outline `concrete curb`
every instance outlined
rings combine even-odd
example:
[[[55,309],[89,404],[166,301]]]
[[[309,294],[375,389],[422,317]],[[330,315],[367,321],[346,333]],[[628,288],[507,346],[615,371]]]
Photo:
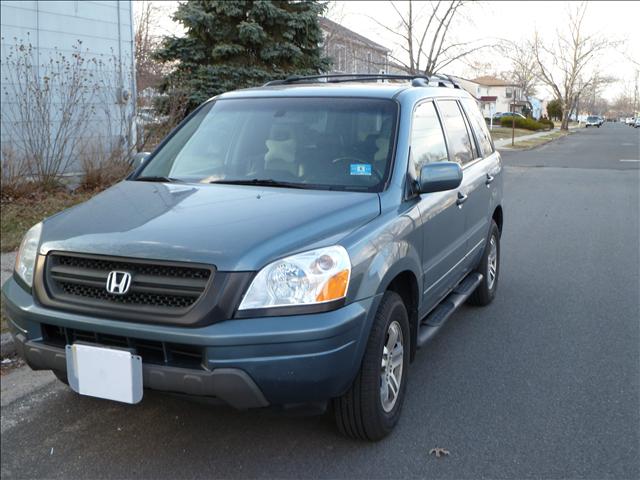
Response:
[[[8,252],[0,255],[0,286],[13,274],[16,252]],[[11,334],[7,333],[2,333],[0,337],[0,357],[4,358],[15,354],[15,345]]]

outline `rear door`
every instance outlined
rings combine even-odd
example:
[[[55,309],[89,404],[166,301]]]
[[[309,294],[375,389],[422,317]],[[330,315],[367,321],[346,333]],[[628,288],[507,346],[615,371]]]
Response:
[[[460,101],[466,116],[467,125],[475,145],[475,158],[463,167],[466,192],[468,199],[465,205],[466,213],[466,223],[465,228],[469,243],[469,248],[482,244],[487,238],[489,230],[489,224],[492,216],[491,205],[498,202],[492,200],[492,196],[498,195],[496,178],[499,174],[500,164],[498,153],[494,150],[490,135],[485,122],[474,100],[469,98]]]

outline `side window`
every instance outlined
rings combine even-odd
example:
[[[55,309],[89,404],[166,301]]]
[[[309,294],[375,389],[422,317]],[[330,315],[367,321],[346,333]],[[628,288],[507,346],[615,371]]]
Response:
[[[439,118],[435,109],[433,102],[426,102],[417,106],[414,112],[411,135],[411,174],[414,178],[418,178],[421,170],[424,165],[435,162],[448,161],[447,148]]]
[[[478,142],[479,147],[481,151],[481,156],[485,157],[489,155],[494,151],[489,130],[488,129],[485,121],[474,100],[469,98],[467,98],[460,100],[471,124],[471,126]]]
[[[471,161],[474,159],[472,142],[467,129],[466,124],[456,100],[446,100],[442,101],[438,100],[438,109],[441,114],[449,142],[449,148],[451,160],[461,164],[462,165]]]
[[[461,108],[462,112],[463,112],[463,116],[469,137],[471,141],[472,155],[472,159],[476,159],[482,156],[478,153],[478,148],[474,139],[474,135],[471,129],[471,127],[469,121],[467,117],[464,113],[464,108]]]

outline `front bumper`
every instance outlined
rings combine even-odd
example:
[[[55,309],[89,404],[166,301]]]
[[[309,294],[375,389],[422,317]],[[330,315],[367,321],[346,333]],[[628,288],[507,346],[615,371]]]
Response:
[[[2,295],[18,351],[32,368],[66,371],[64,348],[51,347],[43,342],[42,324],[152,341],[177,343],[203,347],[202,369],[191,369],[145,363],[143,355],[143,383],[146,388],[190,394],[216,397],[238,408],[245,408],[315,402],[321,402],[340,395],[347,390],[358,371],[376,304],[379,298],[375,297],[352,303],[335,311],[306,315],[229,320],[197,328],[145,324],[98,318],[45,308],[35,302],[32,296],[11,277],[3,286]]]

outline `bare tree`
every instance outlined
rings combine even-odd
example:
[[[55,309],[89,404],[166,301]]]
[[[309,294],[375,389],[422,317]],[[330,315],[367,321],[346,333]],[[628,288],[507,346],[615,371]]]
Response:
[[[532,50],[527,43],[508,41],[505,40],[498,45],[497,49],[500,54],[509,61],[510,67],[508,71],[503,73],[501,76],[506,77],[518,86],[525,97],[535,96],[536,92],[536,86],[538,82],[537,73],[537,64],[535,56]]]
[[[561,129],[567,130],[570,114],[581,94],[599,80],[597,75],[593,74],[593,66],[599,55],[616,43],[595,34],[589,34],[584,31],[584,20],[587,9],[587,3],[583,3],[570,8],[564,30],[557,29],[554,40],[550,42],[544,42],[536,31],[530,46],[535,57],[539,79],[552,90],[555,97],[561,102],[563,116]]]
[[[580,110],[590,114],[603,114],[608,108],[608,103],[602,98],[602,94],[605,87],[616,81],[616,78],[603,75],[596,71],[592,76],[590,81],[586,88],[581,89],[580,95],[576,99],[576,104],[575,106],[576,114],[580,114]]]
[[[146,88],[156,86],[162,79],[164,71],[164,65],[154,59],[152,54],[156,49],[160,42],[160,38],[156,33],[158,29],[158,20],[161,13],[159,6],[149,1],[142,1],[135,19],[135,43],[136,81],[137,89],[141,92]]]
[[[475,41],[460,42],[452,39],[450,30],[453,20],[458,18],[468,2],[461,0],[419,2],[409,1],[407,2],[389,2],[397,17],[399,23],[395,26],[390,26],[388,21],[383,22],[374,18],[370,17],[377,25],[394,35],[397,45],[403,53],[401,58],[391,55],[392,60],[398,63],[408,74],[423,74],[430,75],[440,71],[453,63],[487,46],[479,44]]]

